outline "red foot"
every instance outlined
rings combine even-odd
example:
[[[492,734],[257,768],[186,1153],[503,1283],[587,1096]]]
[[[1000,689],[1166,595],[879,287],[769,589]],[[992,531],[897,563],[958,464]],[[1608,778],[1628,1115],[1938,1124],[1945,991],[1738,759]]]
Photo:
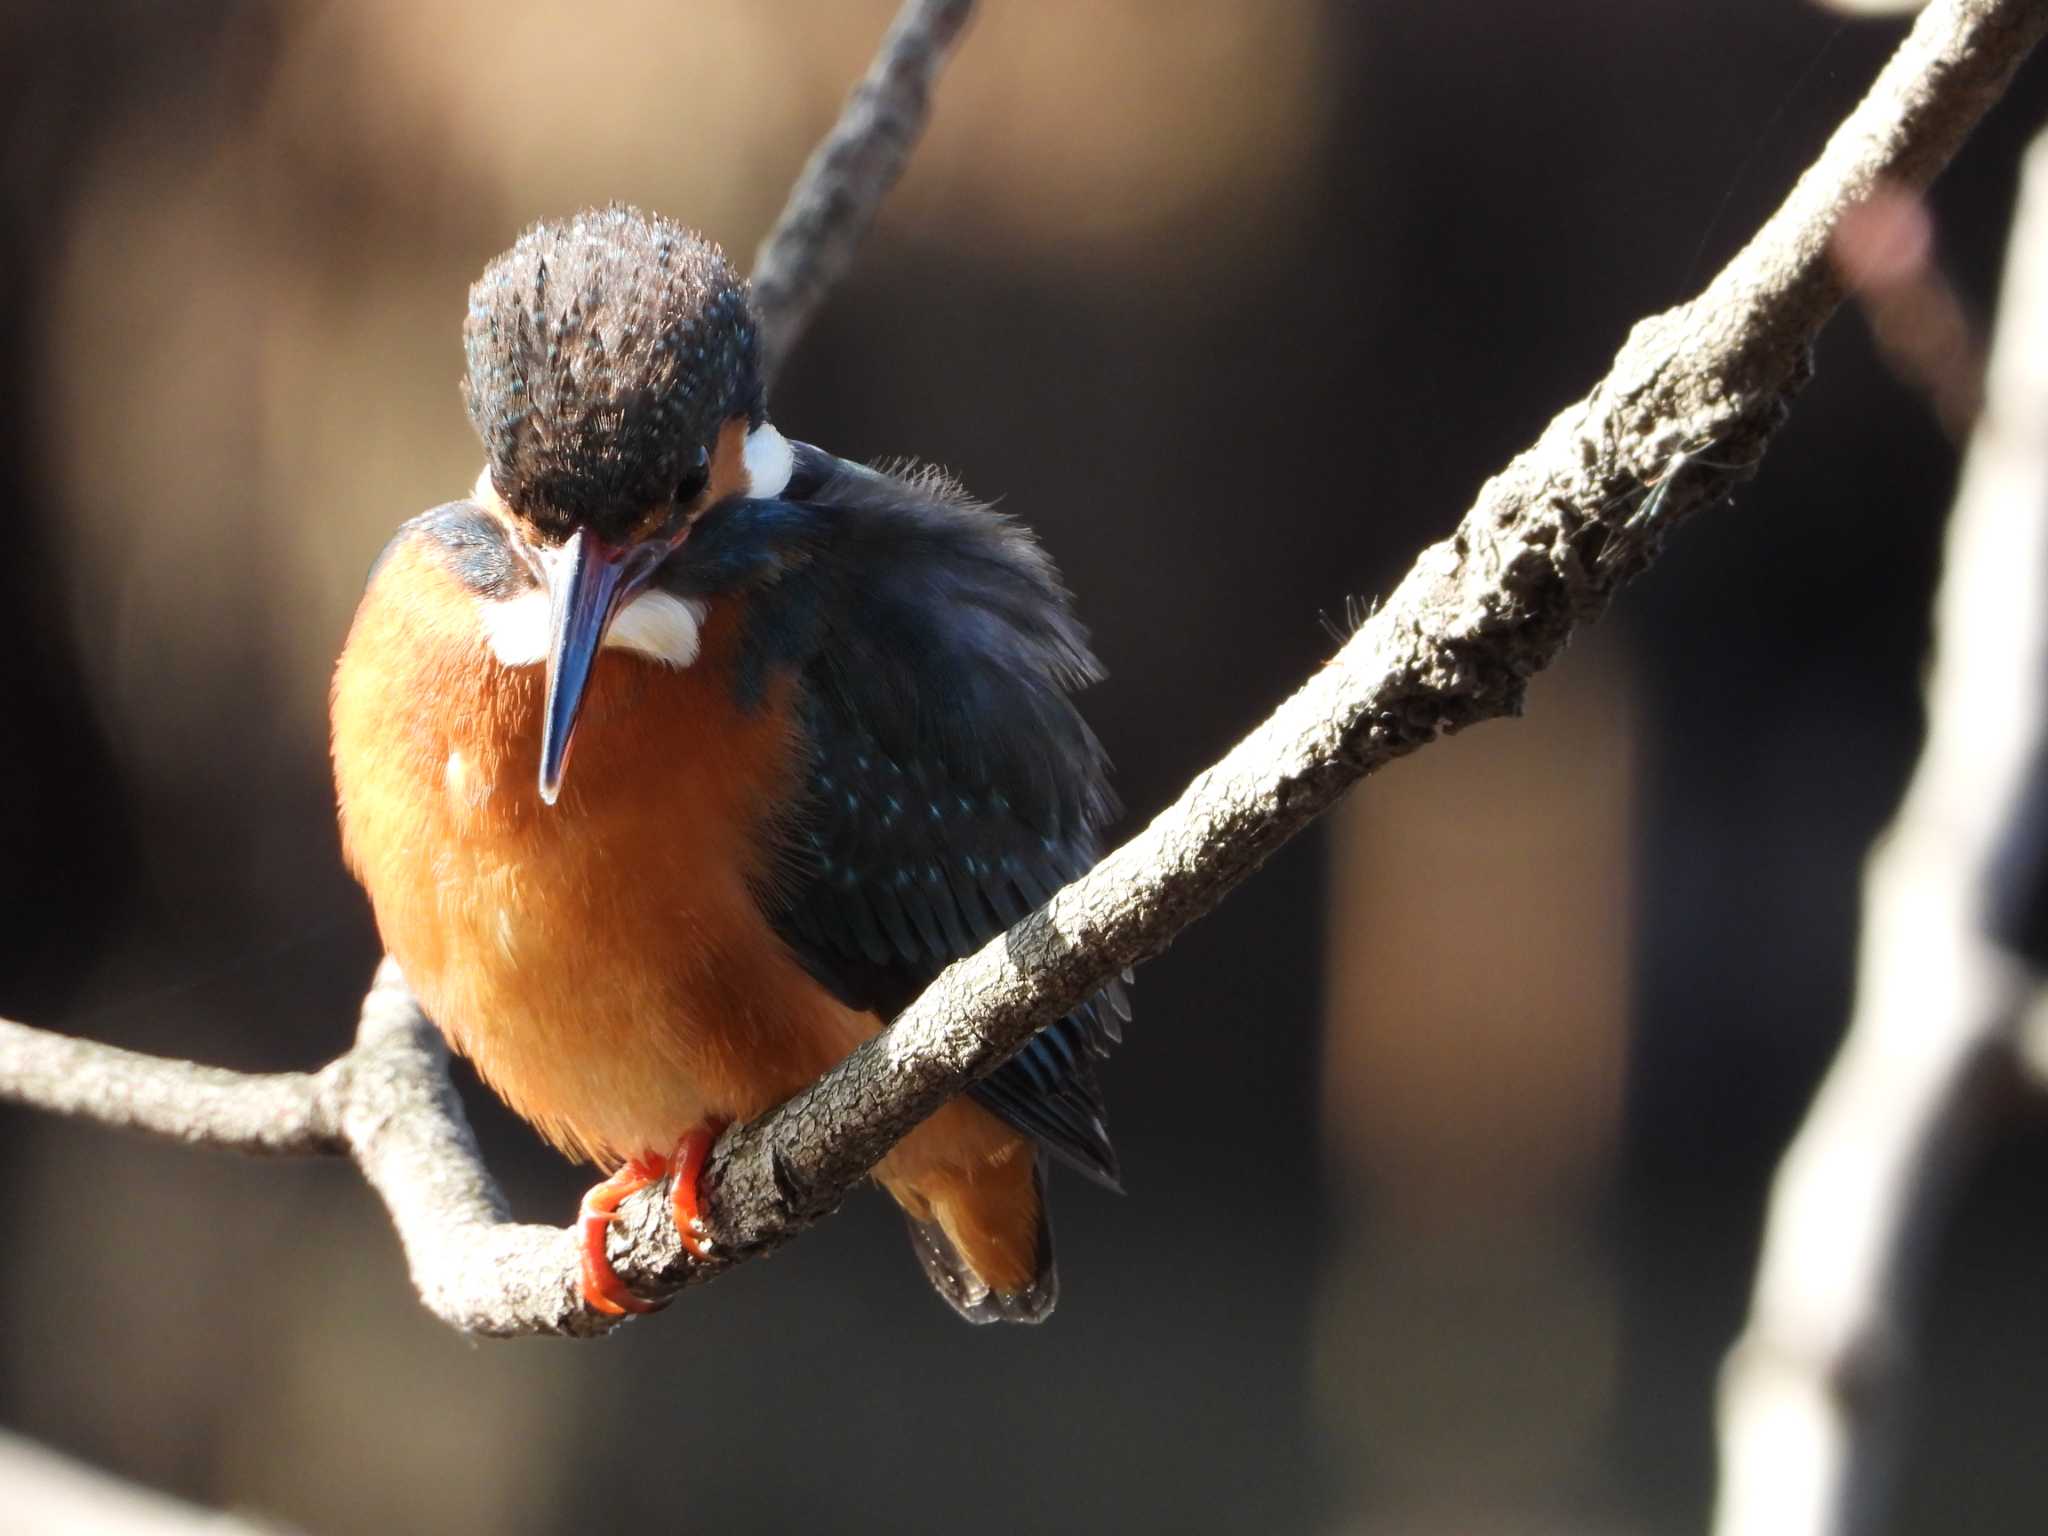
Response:
[[[621,1202],[666,1176],[672,1176],[672,1208],[681,1244],[699,1262],[709,1258],[712,1243],[702,1218],[699,1183],[709,1152],[729,1121],[713,1121],[685,1133],[668,1158],[648,1156],[633,1159],[585,1194],[579,1213],[583,1299],[593,1308],[610,1316],[658,1311],[667,1302],[650,1302],[633,1293],[616,1274],[606,1253],[606,1238]]]
[[[702,1218],[699,1183],[709,1152],[729,1121],[711,1121],[690,1131],[677,1143],[670,1160],[673,1172],[672,1198],[673,1214],[682,1246],[699,1262],[708,1259],[713,1245]]]
[[[620,1202],[657,1181],[667,1169],[638,1159],[630,1161],[584,1195],[580,1210],[582,1293],[586,1302],[596,1310],[611,1316],[658,1311],[665,1303],[648,1302],[635,1294],[619,1279],[606,1254],[606,1239]]]

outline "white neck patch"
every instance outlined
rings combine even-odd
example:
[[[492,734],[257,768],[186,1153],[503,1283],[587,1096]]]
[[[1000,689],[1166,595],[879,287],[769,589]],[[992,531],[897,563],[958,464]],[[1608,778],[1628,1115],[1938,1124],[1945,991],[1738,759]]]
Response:
[[[677,669],[689,667],[699,655],[706,604],[659,591],[643,591],[632,598],[617,614],[605,635],[604,648],[628,650]],[[478,599],[480,617],[492,652],[500,663],[510,668],[538,665],[546,661],[551,637],[550,600],[545,590],[536,587],[506,600]]]
[[[699,655],[706,603],[651,589],[636,594],[618,611],[606,633],[603,648],[631,651],[672,668],[687,668]],[[551,601],[545,587],[536,587],[505,599],[478,598],[480,620],[495,658],[509,668],[545,663],[551,640]],[[751,497],[773,497],[785,487],[793,470],[793,451],[774,426],[764,423],[746,438],[744,457]],[[502,516],[504,507],[486,467],[479,476],[471,498]],[[556,553],[544,548],[536,553],[545,565]]]
[[[786,488],[793,471],[793,451],[789,443],[772,424],[765,422],[750,432],[745,440],[743,461],[749,480],[748,495],[753,498],[764,499],[776,497]]]

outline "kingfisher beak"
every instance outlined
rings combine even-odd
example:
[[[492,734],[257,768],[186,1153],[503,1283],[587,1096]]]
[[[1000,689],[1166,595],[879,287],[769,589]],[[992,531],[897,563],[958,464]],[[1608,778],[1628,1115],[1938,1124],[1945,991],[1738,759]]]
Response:
[[[617,608],[646,575],[631,558],[633,546],[613,546],[586,529],[575,531],[545,565],[551,600],[551,632],[547,663],[547,689],[538,786],[543,801],[552,806],[557,800],[591,669]]]

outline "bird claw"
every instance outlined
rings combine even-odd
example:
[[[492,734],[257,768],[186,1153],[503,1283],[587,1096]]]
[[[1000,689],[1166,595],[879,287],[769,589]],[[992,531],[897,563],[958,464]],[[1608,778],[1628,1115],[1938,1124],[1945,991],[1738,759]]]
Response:
[[[637,1160],[629,1162],[585,1194],[578,1214],[581,1243],[581,1293],[587,1304],[608,1317],[657,1311],[667,1303],[647,1301],[632,1292],[616,1274],[605,1249],[610,1226],[618,1220],[618,1204],[657,1181],[662,1173]]]
[[[715,1244],[702,1217],[699,1183],[710,1152],[728,1122],[714,1121],[697,1127],[680,1139],[670,1158],[673,1177],[671,1197],[674,1217],[680,1243],[694,1259],[703,1262],[710,1259]]]
[[[587,1305],[608,1316],[650,1313],[666,1307],[667,1301],[650,1301],[635,1294],[618,1276],[605,1250],[610,1226],[619,1220],[618,1205],[664,1177],[670,1177],[672,1209],[681,1246],[695,1261],[709,1261],[715,1244],[702,1217],[699,1183],[711,1150],[728,1121],[707,1122],[682,1136],[669,1157],[632,1159],[584,1195],[578,1218],[581,1247],[581,1293]]]

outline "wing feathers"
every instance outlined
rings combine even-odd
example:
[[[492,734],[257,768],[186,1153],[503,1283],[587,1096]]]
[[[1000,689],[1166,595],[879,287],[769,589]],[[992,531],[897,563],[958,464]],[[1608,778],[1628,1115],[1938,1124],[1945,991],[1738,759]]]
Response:
[[[774,898],[777,926],[820,980],[848,1002],[892,1018],[949,962],[973,952],[1095,862],[1100,828],[1115,812],[1104,753],[1067,694],[1102,675],[1051,565],[1025,530],[931,476],[882,475],[797,444],[795,472],[771,526],[799,526],[785,503],[811,515],[802,556],[778,556],[773,581],[750,594],[749,633],[761,654],[799,663],[812,778],[797,842],[810,859]],[[1117,1173],[1093,1068],[1129,1016],[1129,998],[1116,986],[1035,1038],[973,1091],[981,1102],[1090,1177],[1115,1188]],[[736,564],[737,537],[716,527],[700,535]]]

